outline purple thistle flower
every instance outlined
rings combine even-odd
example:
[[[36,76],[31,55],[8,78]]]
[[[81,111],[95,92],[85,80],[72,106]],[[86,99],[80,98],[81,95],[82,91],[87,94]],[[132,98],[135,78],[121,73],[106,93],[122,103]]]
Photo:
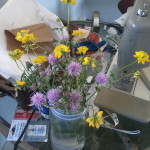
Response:
[[[47,96],[49,102],[52,103],[56,101],[60,98],[60,94],[58,90],[56,89],[52,89],[48,91]]]
[[[70,94],[70,98],[71,102],[75,103],[81,101],[81,97],[82,98],[80,93],[75,91],[71,93]]]
[[[76,103],[72,103],[71,105],[71,109],[74,113],[75,112],[77,108],[77,104]]]
[[[45,68],[45,73],[47,74],[51,74],[52,70],[47,68],[46,70]]]
[[[45,101],[46,103],[46,96],[43,94],[39,92],[37,92],[31,97],[30,101],[31,99],[31,104],[32,104],[38,107],[44,103]]]
[[[68,69],[67,67],[69,75],[72,76],[79,76],[81,71],[81,67],[79,63],[75,62],[71,62],[68,66]]]
[[[47,61],[48,60],[50,64],[54,64],[56,62],[57,58],[56,58],[51,54],[47,57]]]
[[[106,75],[107,74],[102,73],[98,73],[96,77],[96,82],[99,84],[105,84],[106,83],[108,79]]]

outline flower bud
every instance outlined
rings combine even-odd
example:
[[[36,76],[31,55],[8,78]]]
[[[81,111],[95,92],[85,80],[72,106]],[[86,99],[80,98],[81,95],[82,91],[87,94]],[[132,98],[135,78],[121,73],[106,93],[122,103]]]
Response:
[[[41,78],[45,76],[45,73],[43,71],[39,73]]]

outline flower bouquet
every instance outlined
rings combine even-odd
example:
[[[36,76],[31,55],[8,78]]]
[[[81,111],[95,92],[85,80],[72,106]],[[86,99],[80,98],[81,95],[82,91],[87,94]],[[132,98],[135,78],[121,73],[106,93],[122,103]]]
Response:
[[[36,107],[37,109],[42,111],[43,107],[50,108],[51,136],[51,140],[52,146],[56,149],[60,150],[73,149],[71,150],[81,149],[84,145],[85,138],[84,137],[84,132],[85,123],[88,122],[90,126],[98,128],[106,123],[105,117],[103,117],[103,111],[96,112],[95,113],[93,109],[93,116],[88,118],[88,112],[90,107],[94,107],[89,103],[90,99],[94,96],[96,92],[100,92],[101,88],[105,85],[110,84],[115,81],[115,74],[111,74],[109,78],[105,73],[101,72],[102,66],[101,61],[96,59],[95,55],[87,55],[89,48],[86,46],[81,46],[71,37],[77,37],[83,34],[80,30],[73,30],[73,32],[68,34],[68,37],[64,37],[61,41],[54,40],[54,49],[52,53],[43,49],[43,55],[37,55],[36,51],[37,47],[42,49],[38,44],[34,42],[37,38],[28,30],[22,30],[16,34],[16,40],[22,43],[22,46],[24,50],[16,49],[8,55],[15,61],[17,66],[21,69],[18,63],[19,62],[24,68],[21,78],[17,83],[15,87],[16,87],[16,95],[19,90],[29,91],[31,92],[31,96],[30,100],[32,105]],[[134,63],[142,63],[149,62],[149,55],[143,51],[135,52],[134,56],[137,60],[131,64],[122,68],[119,71],[126,68]],[[75,0],[60,0],[68,5],[68,17],[69,19],[69,8],[71,4],[75,5]],[[25,64],[21,62],[21,57],[26,51],[29,59]],[[34,60],[31,59],[29,53],[32,52],[36,55]],[[141,74],[137,71],[132,73],[136,78]],[[95,85],[94,89],[91,93],[89,91],[92,85]],[[63,28],[54,28],[53,30],[61,30],[63,35]],[[68,19],[67,29],[69,32],[69,20]],[[61,23],[59,17],[56,21]]]

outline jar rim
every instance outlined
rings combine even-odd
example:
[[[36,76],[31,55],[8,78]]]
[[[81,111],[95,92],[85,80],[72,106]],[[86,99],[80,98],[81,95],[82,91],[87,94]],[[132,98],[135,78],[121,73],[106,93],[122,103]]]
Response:
[[[50,109],[53,115],[56,115],[58,118],[66,120],[74,120],[78,119],[82,117],[88,112],[88,108],[84,108],[83,112],[74,114],[65,114],[60,112],[63,112],[61,109],[51,108]]]

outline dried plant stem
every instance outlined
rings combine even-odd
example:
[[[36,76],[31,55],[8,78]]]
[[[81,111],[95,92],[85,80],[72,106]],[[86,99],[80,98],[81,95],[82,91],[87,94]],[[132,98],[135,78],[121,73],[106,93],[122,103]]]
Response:
[[[44,51],[45,51],[45,48],[36,43],[37,46]]]
[[[38,56],[32,48],[32,50],[33,52],[36,57],[38,57]]]

